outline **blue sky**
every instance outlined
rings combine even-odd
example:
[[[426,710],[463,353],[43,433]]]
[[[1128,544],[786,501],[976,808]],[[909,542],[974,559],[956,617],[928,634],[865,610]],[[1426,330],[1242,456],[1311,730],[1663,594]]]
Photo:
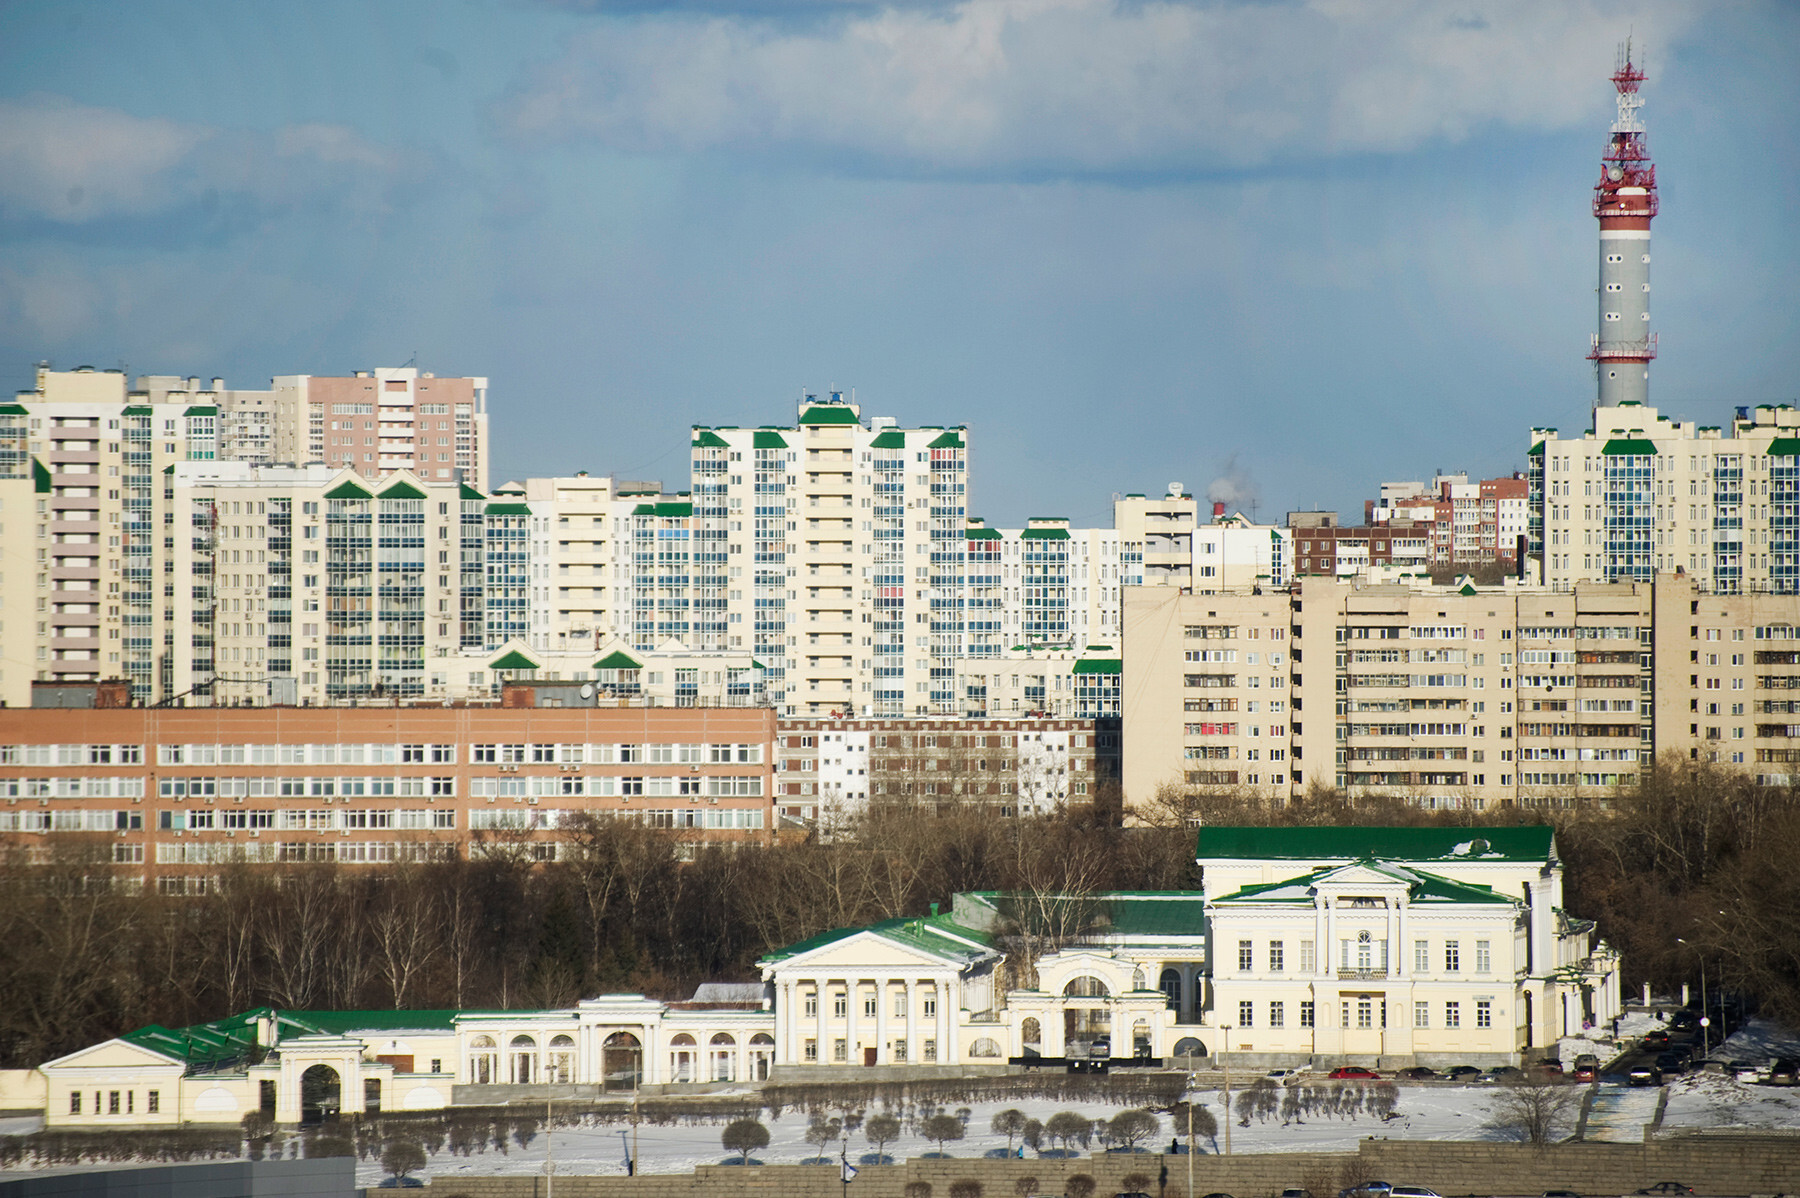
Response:
[[[1655,229],[1652,402],[1686,417],[1721,424],[1732,406],[1798,398],[1800,5],[1679,0],[1255,0],[1243,3],[1076,0],[568,0],[564,2],[0,3],[0,386],[26,387],[38,359],[267,385],[269,376],[397,365],[490,377],[496,478],[585,469],[684,485],[688,425],[787,423],[801,391],[854,387],[866,413],[972,428],[972,510],[1004,525],[1046,513],[1102,524],[1112,492],[1229,482],[1265,519],[1293,507],[1336,507],[1352,518],[1381,480],[1521,468],[1531,424],[1584,428],[1594,386],[1584,354],[1594,324],[1595,226],[1587,204],[1610,120],[1615,43],[1633,32],[1649,75],[1644,113],[1663,194]]]

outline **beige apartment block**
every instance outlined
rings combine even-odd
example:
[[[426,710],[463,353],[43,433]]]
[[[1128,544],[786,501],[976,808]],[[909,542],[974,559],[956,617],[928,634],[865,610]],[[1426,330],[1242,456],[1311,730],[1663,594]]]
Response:
[[[274,461],[298,463],[321,462],[375,478],[402,469],[431,482],[461,481],[482,490],[489,486],[488,451],[487,379],[483,377],[440,378],[410,367],[358,371],[351,377],[296,375],[278,376],[272,381],[278,420],[274,433]]]
[[[1789,751],[1789,675],[1800,660],[1800,597],[1771,595],[1717,596],[1687,576],[1664,574],[1651,583],[1580,583],[1565,589],[1511,584],[1492,589],[1311,579],[1281,594],[1127,591],[1122,704],[1127,808],[1153,801],[1160,787],[1292,796],[1313,784],[1407,797],[1425,806],[1481,809],[1493,804],[1561,805],[1605,797],[1635,784],[1659,752],[1736,765],[1780,783]]]
[[[1533,429],[1529,460],[1532,553],[1541,557],[1543,582],[1561,590],[1583,581],[1648,581],[1656,573],[1685,573],[1702,591],[1800,593],[1800,412],[1787,405],[1740,408],[1728,427],[1709,427],[1669,418],[1651,407],[1629,402],[1595,409],[1595,429],[1567,438],[1552,428]]]
[[[956,662],[958,689],[969,717],[1046,715],[1115,720],[1119,717],[1123,661],[1113,645],[1089,645],[1085,647],[1019,645],[998,656],[961,658]]]
[[[629,635],[633,628],[632,516],[637,506],[662,499],[660,484],[624,482],[583,473],[567,477],[531,478],[505,489],[522,491],[530,510],[531,555],[528,641],[531,648],[542,652],[582,654],[616,635]]]

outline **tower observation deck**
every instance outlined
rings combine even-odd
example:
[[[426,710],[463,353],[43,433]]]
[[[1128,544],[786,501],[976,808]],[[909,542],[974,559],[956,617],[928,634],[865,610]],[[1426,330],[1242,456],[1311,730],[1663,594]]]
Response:
[[[1657,344],[1649,322],[1650,227],[1658,209],[1655,174],[1638,111],[1643,102],[1638,89],[1647,76],[1632,63],[1629,41],[1621,49],[1612,81],[1617,91],[1617,119],[1613,123],[1593,197],[1593,212],[1599,222],[1598,330],[1593,337],[1589,358],[1596,363],[1597,387],[1596,407],[1613,406],[1626,401],[1648,402],[1648,363],[1656,356]]]

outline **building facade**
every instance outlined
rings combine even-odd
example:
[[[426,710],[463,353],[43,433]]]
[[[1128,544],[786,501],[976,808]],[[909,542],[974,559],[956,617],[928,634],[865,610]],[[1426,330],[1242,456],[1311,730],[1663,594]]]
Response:
[[[226,864],[322,861],[370,865],[460,857],[501,847],[540,860],[555,859],[559,828],[576,812],[611,815],[725,840],[764,836],[771,827],[775,720],[769,708],[532,707],[238,707],[0,711],[0,835],[34,854],[85,848],[102,854],[124,875],[173,893],[201,892]]]

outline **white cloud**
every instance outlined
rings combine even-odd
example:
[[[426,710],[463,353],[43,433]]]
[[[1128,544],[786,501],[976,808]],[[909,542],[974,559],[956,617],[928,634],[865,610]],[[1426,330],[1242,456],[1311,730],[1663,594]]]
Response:
[[[1618,38],[1630,27],[1654,35],[1658,52],[1699,19],[1698,6],[1676,0],[1645,0],[1628,6],[1608,0],[1309,0],[1299,3],[1119,3],[1112,0],[965,0],[943,9],[889,7],[799,28],[749,17],[667,13],[606,20],[521,82],[504,113],[510,129],[525,136],[591,138],[623,149],[650,151],[709,149],[843,159],[895,169],[988,173],[1230,170],[1316,154],[1406,151],[1438,138],[1460,140],[1486,124],[1544,130],[1594,118]]]
[[[151,216],[200,204],[213,208],[248,204],[253,211],[282,211],[301,204],[375,212],[387,207],[395,190],[420,173],[417,160],[369,142],[343,125],[293,124],[265,134],[138,116],[120,110],[81,105],[59,96],[40,95],[0,100],[0,217],[79,225],[112,219]]]

